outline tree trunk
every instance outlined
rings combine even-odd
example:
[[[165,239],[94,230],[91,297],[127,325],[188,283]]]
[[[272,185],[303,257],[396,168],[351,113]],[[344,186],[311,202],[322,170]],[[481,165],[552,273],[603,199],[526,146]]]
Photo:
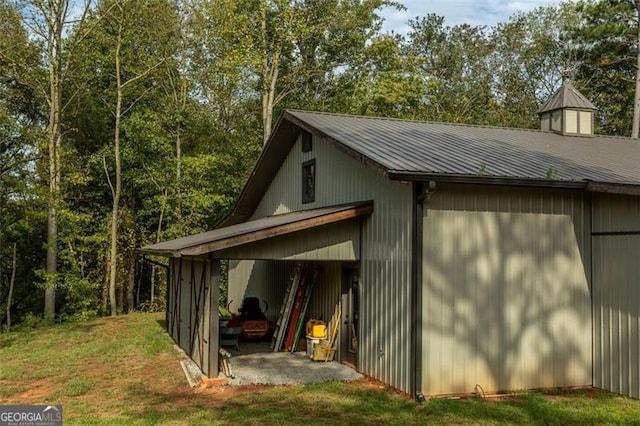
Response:
[[[160,238],[163,221],[164,213],[166,207],[167,199],[168,194],[166,189],[165,189],[159,217],[158,226],[156,232],[156,238],[155,240],[156,244],[160,242]],[[153,303],[155,298],[155,277],[156,269],[154,264],[151,267],[150,293],[150,302]]]
[[[636,24],[637,28],[636,52],[636,72],[635,81],[634,104],[634,108],[631,138],[637,139],[639,135],[640,123],[640,43],[640,0],[636,0]]]
[[[62,33],[64,24],[63,5],[58,6],[60,7],[51,9],[49,18],[47,48],[47,55],[49,79],[49,121],[47,130],[48,136],[49,168],[49,191],[47,225],[46,281],[44,311],[45,320],[51,322],[55,316],[55,299],[57,280],[57,264],[58,252],[57,245],[58,237],[57,214],[57,205],[59,201],[60,185],[61,116],[62,112],[61,104],[63,72],[62,43]]]
[[[180,90],[180,111],[181,109],[180,119],[177,124],[176,129],[176,182],[177,204],[177,212],[176,219],[180,224],[182,221],[182,157],[182,148],[181,133],[182,129],[181,124],[182,116],[185,112],[187,99],[187,86],[186,81],[183,77]]]
[[[117,315],[116,287],[117,273],[118,218],[122,184],[121,167],[120,138],[120,124],[122,112],[122,101],[123,93],[120,58],[120,53],[122,45],[122,21],[119,22],[115,54],[116,88],[117,92],[116,97],[114,139],[115,177],[115,184],[112,190],[113,201],[111,223],[110,237],[109,276],[109,291],[110,313],[112,317]],[[123,12],[122,7],[120,9],[121,14],[120,17],[122,20]]]
[[[276,86],[279,73],[279,66],[280,56],[279,51],[276,51],[271,58],[271,64],[265,67],[265,78],[266,80],[262,96],[263,116],[263,142],[265,146],[267,143],[271,133]]]
[[[263,133],[263,144],[266,145],[270,136],[272,128],[272,119],[277,80],[279,75],[280,49],[277,45],[273,47],[273,53],[269,54],[271,49],[266,48],[268,44],[267,23],[267,5],[263,3],[261,14],[262,46],[262,72],[263,76],[262,93],[262,111]]]
[[[13,249],[12,270],[9,285],[9,290],[7,300],[6,316],[7,320],[7,331],[10,331],[11,327],[11,323],[10,310],[12,302],[12,295],[15,281],[16,269],[16,256],[17,244],[14,242]]]
[[[136,257],[134,246],[131,251],[128,271],[127,290],[127,312],[129,313],[133,312],[135,308],[134,301],[135,274]]]
[[[19,7],[25,7],[32,12],[23,18],[31,36],[38,39],[46,52],[45,59],[48,75],[45,83],[49,87],[42,87],[42,94],[46,101],[48,110],[47,143],[49,166],[49,190],[47,202],[47,242],[46,249],[44,315],[45,320],[52,321],[55,316],[55,299],[57,282],[58,240],[58,215],[61,187],[61,182],[62,104],[63,86],[73,55],[74,48],[89,33],[80,31],[92,4],[92,0],[77,1],[63,0],[22,0],[17,3]],[[64,44],[70,10],[73,9],[75,34],[71,46]]]
[[[140,262],[139,264],[140,266],[138,272],[138,276],[136,292],[136,302],[135,300],[136,305],[140,305],[140,300],[141,282],[144,270],[144,262]]]

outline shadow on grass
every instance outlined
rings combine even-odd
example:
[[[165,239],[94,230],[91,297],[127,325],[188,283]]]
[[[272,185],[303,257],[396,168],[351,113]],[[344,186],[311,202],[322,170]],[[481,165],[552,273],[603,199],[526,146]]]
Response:
[[[640,405],[637,401],[600,391],[595,395],[572,393],[556,397],[534,392],[508,396],[503,399],[431,399],[425,404],[419,405],[385,389],[369,389],[357,384],[331,382],[305,385],[247,388],[240,392],[227,390],[216,393],[199,393],[187,390],[165,392],[147,389],[141,384],[129,387],[126,392],[135,397],[135,405],[120,408],[118,417],[91,419],[98,423],[149,424],[175,423],[192,424],[297,424],[311,425],[400,424],[404,425],[509,423],[516,424],[635,424],[640,415]]]
[[[307,425],[322,424],[388,424],[392,423],[417,424],[419,419],[414,417],[418,409],[414,403],[391,393],[360,389],[340,382],[289,386],[247,388],[240,392],[230,390],[212,394],[188,392],[159,392],[134,386],[126,391],[138,396],[137,405],[143,409],[132,412],[124,412],[124,417],[113,419],[104,419],[105,423],[112,422],[174,423],[178,422],[189,424],[303,424]]]
[[[637,401],[596,389],[585,389],[576,391],[528,392],[509,397],[505,400],[479,399],[456,400],[438,399],[429,401],[425,407],[430,414],[422,420],[439,422],[446,420],[452,423],[488,422],[531,424],[637,424],[640,413],[640,406]]]

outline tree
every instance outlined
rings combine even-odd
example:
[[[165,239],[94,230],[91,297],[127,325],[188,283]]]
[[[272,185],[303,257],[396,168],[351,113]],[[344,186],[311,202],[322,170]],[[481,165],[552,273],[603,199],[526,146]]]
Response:
[[[103,157],[105,172],[112,196],[112,209],[110,223],[109,246],[110,246],[107,265],[109,272],[109,292],[110,312],[112,316],[117,315],[116,287],[118,264],[118,230],[120,203],[122,195],[122,179],[121,126],[124,115],[130,112],[142,98],[155,88],[153,82],[144,86],[144,80],[150,78],[152,74],[164,61],[163,53],[167,53],[165,47],[171,36],[170,29],[174,26],[164,27],[158,25],[170,9],[164,0],[160,0],[139,5],[127,0],[114,0],[101,5],[109,9],[99,9],[107,23],[113,31],[112,37],[113,72],[115,80],[113,88],[115,98],[112,111],[114,120],[113,133],[114,180],[112,182],[105,157]],[[143,85],[137,89],[137,96],[125,100],[125,91],[135,85]],[[156,26],[143,26],[143,22],[149,22],[154,19]],[[173,23],[171,15],[169,24]]]
[[[6,319],[8,326],[20,320],[27,309],[41,309],[42,298],[34,299],[34,294],[40,293],[34,284],[37,280],[35,270],[45,265],[39,248],[42,242],[39,225],[41,221],[38,211],[42,207],[38,201],[39,182],[37,174],[32,172],[39,167],[38,155],[43,135],[41,127],[44,120],[40,112],[41,100],[36,90],[38,82],[41,78],[37,46],[29,40],[28,32],[22,24],[22,18],[17,8],[7,2],[0,2],[0,301],[7,301],[6,310],[0,311],[0,325]],[[13,261],[20,258],[20,262]]]
[[[618,135],[630,134],[634,138],[638,137],[640,121],[640,2],[632,0],[600,0],[596,1],[581,1],[576,5],[581,20],[573,29],[572,37],[579,46],[584,59],[576,74],[577,83],[599,108],[596,123],[604,133]]]
[[[42,59],[47,69],[47,82],[31,81],[35,89],[39,91],[46,101],[47,111],[47,145],[49,165],[48,170],[49,189],[47,233],[46,279],[44,314],[46,320],[52,321],[55,315],[55,296],[58,277],[58,216],[61,182],[61,157],[63,133],[62,117],[64,106],[62,102],[66,81],[70,72],[69,66],[75,50],[88,31],[83,24],[91,5],[91,0],[85,0],[80,6],[79,16],[75,15],[76,10],[71,0],[25,0],[22,4],[22,13],[23,21],[34,37],[38,38],[43,47]],[[76,29],[76,36],[72,39],[66,38],[66,33],[73,24]]]
[[[539,7],[527,13],[517,13],[509,18],[508,22],[499,24],[493,28],[490,36],[493,50],[489,55],[489,61],[493,76],[492,90],[496,97],[495,119],[493,124],[504,126],[537,128],[539,124],[537,110],[559,86],[567,69],[574,76],[580,63],[580,58],[575,45],[569,36],[569,31],[578,19],[573,4],[566,3],[556,6]]]
[[[491,82],[492,75],[488,61],[488,56],[492,48],[484,27],[475,27],[465,24],[452,27],[445,26],[443,17],[432,14],[409,21],[410,31],[408,35],[407,53],[415,58],[417,72],[427,89],[424,102],[424,118],[441,121],[466,123],[487,124],[487,111],[491,106],[492,101]]]
[[[273,123],[273,117],[280,105],[305,105],[322,103],[324,94],[331,93],[331,80],[336,74],[350,67],[359,53],[380,30],[381,18],[375,13],[384,6],[399,7],[397,3],[386,0],[350,0],[346,1],[328,0],[249,0],[240,2],[228,0],[208,0],[199,3],[194,7],[193,32],[199,43],[195,50],[196,57],[209,63],[209,67],[219,70],[225,79],[226,94],[235,94],[244,100],[257,97],[259,101],[264,143],[268,140]]]

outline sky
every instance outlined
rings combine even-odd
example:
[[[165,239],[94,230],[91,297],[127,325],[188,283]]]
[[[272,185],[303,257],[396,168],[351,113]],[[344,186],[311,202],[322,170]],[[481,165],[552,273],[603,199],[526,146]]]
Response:
[[[424,16],[431,13],[445,17],[445,25],[452,26],[467,23],[473,26],[492,26],[500,22],[506,22],[510,16],[519,11],[526,12],[540,6],[554,5],[559,4],[560,0],[399,0],[408,10],[399,11],[388,8],[384,9],[382,15],[385,19],[382,29],[388,31],[392,30],[397,33],[406,34],[408,30],[406,23],[409,19],[413,19],[417,16]]]

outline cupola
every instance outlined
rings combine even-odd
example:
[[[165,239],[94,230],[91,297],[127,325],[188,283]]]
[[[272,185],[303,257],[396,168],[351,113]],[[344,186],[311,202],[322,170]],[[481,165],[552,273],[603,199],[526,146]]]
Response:
[[[540,129],[546,131],[552,131],[563,135],[586,136],[593,136],[594,111],[598,109],[567,80],[566,80],[556,92],[542,105],[538,111],[540,119]]]

